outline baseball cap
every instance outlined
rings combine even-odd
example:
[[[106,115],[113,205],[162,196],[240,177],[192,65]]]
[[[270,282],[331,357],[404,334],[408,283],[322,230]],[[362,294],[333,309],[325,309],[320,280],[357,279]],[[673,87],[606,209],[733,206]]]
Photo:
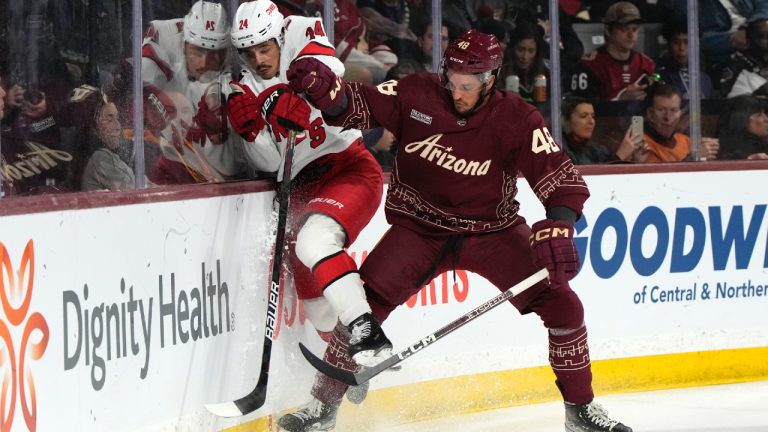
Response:
[[[642,21],[640,13],[637,7],[632,3],[625,1],[621,1],[611,5],[606,12],[603,21],[606,24],[624,24]]]

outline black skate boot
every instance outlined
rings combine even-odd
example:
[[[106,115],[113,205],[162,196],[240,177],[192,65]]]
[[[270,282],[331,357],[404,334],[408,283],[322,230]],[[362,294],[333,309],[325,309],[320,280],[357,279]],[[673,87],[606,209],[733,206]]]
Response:
[[[356,386],[349,386],[345,394],[347,399],[352,403],[356,405],[361,405],[366,398],[369,388],[369,382],[367,381],[363,383]]]
[[[370,313],[365,313],[353,321],[349,326],[351,337],[348,352],[349,356],[357,363],[362,366],[366,366],[370,367],[374,366],[390,356],[392,352],[392,344],[386,336],[378,323]]]
[[[315,398],[314,398],[295,412],[282,416],[278,421],[278,425],[282,430],[290,432],[327,431],[332,430],[336,424],[336,416],[341,401],[330,404],[326,404]]]
[[[604,431],[615,432],[632,432],[631,428],[608,417],[608,413],[599,404],[592,402],[582,405],[577,405],[566,402],[565,405],[566,412],[565,421],[565,428],[566,432],[600,432]]]

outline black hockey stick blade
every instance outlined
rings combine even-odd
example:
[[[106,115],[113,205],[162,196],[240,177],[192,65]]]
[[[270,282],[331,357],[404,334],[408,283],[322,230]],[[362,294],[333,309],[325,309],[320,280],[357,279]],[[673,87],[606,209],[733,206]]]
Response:
[[[548,276],[548,269],[544,268],[455,320],[417,342],[389,357],[380,363],[372,367],[364,367],[357,373],[344,370],[331,365],[316,356],[303,344],[299,343],[300,349],[306,360],[316,369],[331,378],[351,386],[358,385],[368,381],[375,376],[397,364],[471,321],[529,288]]]
[[[283,173],[283,184],[280,190],[280,197],[276,233],[275,248],[272,262],[270,292],[268,298],[267,317],[259,378],[256,385],[250,393],[245,396],[234,401],[214,404],[206,404],[205,407],[213,414],[223,417],[236,417],[249,414],[263,406],[266,400],[272,344],[272,340],[276,331],[280,293],[280,283],[283,251],[284,247],[290,197],[293,152],[295,144],[297,132],[291,129],[286,147]]]
[[[249,414],[262,406],[266,400],[266,395],[268,375],[268,365],[266,369],[262,368],[258,382],[252,391],[247,395],[234,401],[214,404],[205,404],[207,410],[216,415],[222,417],[237,417]],[[271,339],[265,337],[265,344],[270,345],[264,347],[262,363],[265,361],[264,357],[271,355]],[[266,359],[267,365],[270,359]]]

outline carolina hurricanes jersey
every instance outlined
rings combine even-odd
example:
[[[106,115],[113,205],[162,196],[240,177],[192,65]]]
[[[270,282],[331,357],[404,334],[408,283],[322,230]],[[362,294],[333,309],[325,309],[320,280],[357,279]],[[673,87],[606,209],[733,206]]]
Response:
[[[244,70],[241,82],[249,86],[257,94],[276,83],[287,83],[286,72],[291,62],[297,58],[307,56],[314,57],[326,64],[338,75],[344,75],[344,66],[334,55],[334,49],[326,36],[320,18],[289,16],[283,22],[283,45],[281,49],[280,72],[278,77],[268,80],[263,80],[249,70]],[[311,107],[310,120],[314,130],[301,132],[297,137],[294,149],[292,175],[294,177],[311,162],[327,154],[341,152],[362,137],[360,130],[344,130],[339,127],[327,125],[318,109]],[[246,155],[251,162],[263,165],[271,161],[275,162],[275,156],[269,153],[279,152],[278,166],[278,180],[282,180],[283,162],[287,138],[284,134],[275,138],[268,126],[259,135],[255,143],[246,143],[245,148]]]
[[[645,74],[649,75],[655,72],[656,66],[654,61],[640,52],[632,51],[629,58],[625,61],[617,60],[612,57],[604,46],[585,55],[581,60],[580,66],[583,70],[576,73],[571,81],[572,91],[585,93],[592,96],[607,100],[615,99],[621,90],[634,83]]]
[[[499,230],[524,222],[518,211],[516,179],[519,171],[526,178],[538,198],[546,207],[565,206],[580,214],[585,200],[589,195],[585,182],[566,154],[551,136],[539,112],[514,94],[495,90],[490,96],[487,104],[467,118],[457,114],[436,74],[412,74],[399,81],[388,81],[375,87],[355,83],[347,84],[348,108],[346,112],[330,121],[347,127],[366,128],[384,126],[396,136],[400,143],[386,201],[386,214],[389,222],[428,234],[479,233]]]
[[[226,96],[230,92],[228,83],[231,78],[229,73],[217,71],[210,71],[197,80],[189,80],[184,54],[183,19],[151,21],[144,39],[142,50],[142,79],[145,86],[152,85],[168,93],[176,92],[186,97],[193,112],[197,112],[200,100],[205,98],[209,108],[214,109],[224,103]],[[174,146],[161,146],[163,154],[167,158],[188,165],[209,182],[218,182],[241,174],[241,166],[242,153],[238,139],[230,130],[224,143],[215,144],[206,136],[181,140],[177,137],[172,137],[170,129],[164,138]],[[180,114],[186,106],[177,106],[177,110]],[[185,129],[192,125],[187,123]]]

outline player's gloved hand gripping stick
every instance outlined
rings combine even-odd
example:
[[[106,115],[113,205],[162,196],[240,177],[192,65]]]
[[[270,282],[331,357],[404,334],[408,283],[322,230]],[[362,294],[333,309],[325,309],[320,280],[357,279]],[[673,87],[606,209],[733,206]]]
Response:
[[[325,362],[316,356],[305,346],[301,342],[299,345],[303,355],[311,365],[324,374],[336,380],[352,386],[364,383],[380,373],[391,368],[412,355],[418,352],[497,306],[507,301],[547,277],[549,273],[546,268],[542,269],[510,288],[436,331],[422,338],[415,343],[400,351],[373,367],[364,368],[356,373],[340,369]]]

